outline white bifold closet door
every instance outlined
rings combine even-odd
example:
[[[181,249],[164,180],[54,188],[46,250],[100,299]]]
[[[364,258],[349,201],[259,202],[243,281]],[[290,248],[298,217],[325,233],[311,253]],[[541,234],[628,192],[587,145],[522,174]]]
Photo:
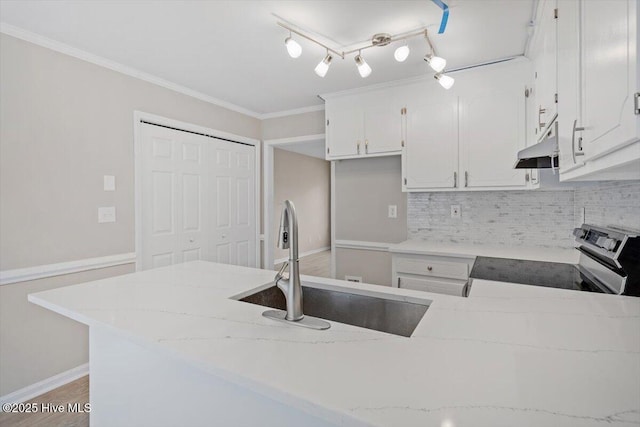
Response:
[[[142,124],[141,129],[141,174],[141,234],[142,270],[199,259],[256,267],[255,192],[255,147],[147,124]]]

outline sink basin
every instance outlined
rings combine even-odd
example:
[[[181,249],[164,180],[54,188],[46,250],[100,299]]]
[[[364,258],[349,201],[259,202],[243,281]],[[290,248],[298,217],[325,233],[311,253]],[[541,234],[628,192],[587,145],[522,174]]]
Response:
[[[303,311],[306,315],[356,326],[407,337],[411,336],[416,327],[428,309],[428,302],[420,303],[402,301],[338,291],[303,286]],[[275,285],[240,299],[240,301],[282,310],[286,310],[286,301],[284,295]]]

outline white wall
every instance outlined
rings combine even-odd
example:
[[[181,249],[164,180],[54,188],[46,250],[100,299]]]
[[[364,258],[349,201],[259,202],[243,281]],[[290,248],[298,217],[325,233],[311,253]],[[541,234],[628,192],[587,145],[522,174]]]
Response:
[[[294,202],[299,224],[299,252],[303,253],[328,247],[330,246],[330,162],[323,160],[275,148],[274,153],[274,197],[272,235],[277,236],[283,200],[289,199]],[[288,251],[276,248],[274,255],[275,260],[288,257]]]
[[[3,34],[0,38],[0,268],[6,270],[125,253],[134,252],[134,193],[133,110],[139,110],[253,138],[261,138],[261,124],[258,120]],[[0,331],[0,396],[87,362],[86,330],[70,321],[29,304],[26,299],[27,292],[43,290],[131,271],[130,266],[120,267],[0,287],[1,324]],[[98,206],[116,206],[118,222],[110,224],[97,224]],[[102,175],[116,175],[116,192],[102,192]]]

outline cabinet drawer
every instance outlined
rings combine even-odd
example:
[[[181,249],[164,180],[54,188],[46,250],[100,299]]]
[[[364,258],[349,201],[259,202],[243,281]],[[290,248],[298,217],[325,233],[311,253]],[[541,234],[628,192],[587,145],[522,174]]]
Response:
[[[432,261],[427,259],[407,258],[396,258],[396,271],[398,272],[422,275],[428,276],[467,280],[468,278],[468,263],[462,263],[442,261]]]
[[[399,288],[428,292],[452,295],[457,296],[463,296],[463,292],[466,282],[456,282],[426,278],[420,278],[404,277],[400,276],[397,283]]]

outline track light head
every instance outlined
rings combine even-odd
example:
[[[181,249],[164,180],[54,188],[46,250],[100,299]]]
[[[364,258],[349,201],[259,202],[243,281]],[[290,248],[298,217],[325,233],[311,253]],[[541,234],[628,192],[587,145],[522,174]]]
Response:
[[[424,57],[424,59],[436,73],[441,73],[444,69],[446,65],[446,60],[443,58],[436,56],[433,55],[433,54],[429,54]]]
[[[332,60],[332,55],[327,52],[327,54],[323,59],[323,60],[319,62],[314,71],[318,76],[324,78],[328,70]]]
[[[291,35],[285,39],[285,43],[288,53],[291,58],[299,58],[302,52],[302,49],[299,43],[292,39]]]
[[[404,62],[407,58],[409,55],[410,51],[409,46],[405,44],[397,48],[394,53],[394,57],[397,62]]]
[[[451,77],[441,73],[436,73],[434,77],[444,89],[449,89],[454,85],[455,79]]]
[[[372,70],[370,66],[367,63],[362,57],[360,53],[359,53],[354,59],[357,65],[359,73],[362,78],[366,78],[367,77],[371,74]]]

